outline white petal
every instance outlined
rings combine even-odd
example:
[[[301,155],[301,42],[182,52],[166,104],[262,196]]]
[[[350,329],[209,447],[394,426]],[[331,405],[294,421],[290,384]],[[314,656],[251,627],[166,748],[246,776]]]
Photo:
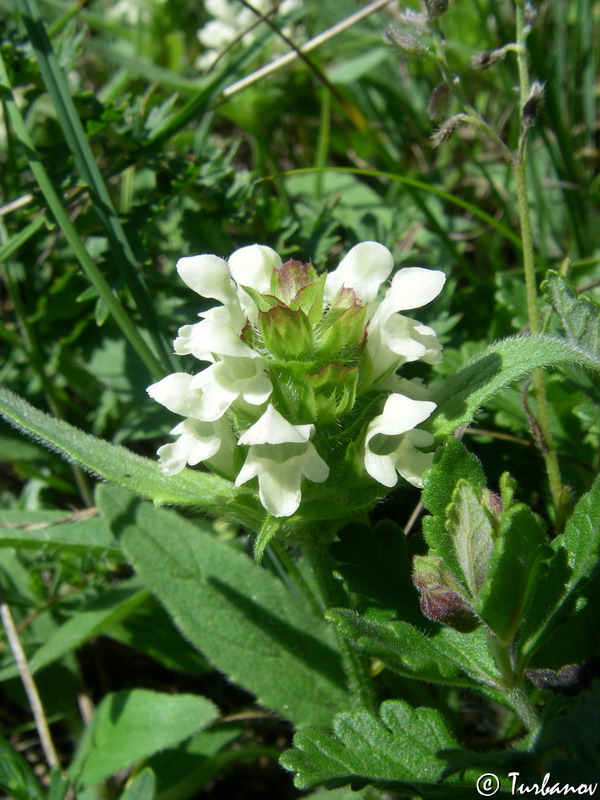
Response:
[[[212,422],[222,417],[239,395],[236,390],[219,385],[214,379],[215,370],[220,364],[214,364],[195,376],[191,383],[191,388],[195,390],[190,392],[188,399],[188,415],[201,421]]]
[[[387,279],[393,268],[393,257],[387,248],[377,242],[367,241],[359,244],[352,248],[341,262],[335,271],[327,275],[324,294],[326,302],[331,302],[342,287],[354,289],[359,299],[364,302],[369,302],[375,299],[381,284]]]
[[[313,444],[309,441],[306,452],[303,456],[296,457],[301,461],[301,467],[303,475],[309,480],[313,482],[322,483],[326,481],[329,475],[330,470],[327,464],[317,452]]]
[[[377,455],[366,448],[364,457],[365,471],[375,480],[385,486],[390,488],[396,485],[398,478],[395,466],[392,459],[389,455],[383,456]]]
[[[285,464],[277,465],[277,469],[270,471],[265,470],[259,474],[259,496],[261,503],[269,513],[276,517],[288,517],[295,513],[301,503],[301,474],[294,467]]]
[[[383,301],[381,307],[386,316],[392,313],[404,310],[418,308],[432,301],[441,291],[447,278],[442,271],[426,269],[418,267],[403,268],[395,275]]]
[[[434,443],[433,436],[426,431],[414,430],[403,436],[399,447],[394,454],[394,463],[397,471],[406,481],[419,488],[423,488],[422,476],[433,464],[434,453],[421,453],[416,447],[427,447]]]
[[[160,458],[160,469],[164,474],[172,475],[182,470],[186,464],[195,465],[214,456],[221,447],[221,437],[213,425],[206,423],[197,423],[192,420],[186,420],[174,428],[171,433],[179,434],[179,438],[173,443],[160,447],[157,452]]]
[[[219,318],[212,318],[208,317],[193,325],[182,326],[178,332],[178,336],[174,342],[174,352],[180,355],[191,354],[200,360],[215,361],[214,356],[234,356],[250,358],[256,358],[260,356],[241,340],[238,333],[233,329],[229,323]]]
[[[279,269],[282,265],[282,261],[278,254],[270,247],[262,245],[254,244],[237,250],[229,257],[228,262],[231,275],[239,286],[247,286],[259,292],[268,293],[271,288],[271,280],[274,269]]]
[[[235,481],[236,485],[240,485],[257,476],[259,483],[259,495],[262,505],[272,514],[277,517],[289,516],[295,513],[301,502],[301,484],[303,476],[314,482],[324,482],[330,473],[326,463],[318,454],[311,442],[302,444],[258,444],[250,447],[246,460]]]
[[[236,290],[232,282],[228,266],[225,260],[214,255],[207,254],[182,258],[178,260],[176,267],[181,278],[190,288],[205,298],[214,298],[225,304],[236,299]]]
[[[187,405],[187,397],[192,379],[191,375],[184,373],[175,373],[165,377],[160,381],[151,385],[146,390],[149,396],[161,404],[174,413],[185,416],[188,414]]]
[[[290,423],[275,409],[273,405],[269,404],[266,410],[256,423],[239,438],[238,444],[243,445],[296,443],[307,443],[314,430],[314,425],[310,424],[297,426]]]
[[[369,425],[367,431],[367,445],[376,434],[383,434],[387,436],[396,436],[411,430],[428,418],[436,408],[436,404],[429,401],[414,400],[401,394],[391,394],[387,399],[382,414],[374,418]]]
[[[433,402],[413,400],[400,394],[393,394],[387,400],[382,414],[375,418],[369,425],[365,442],[364,462],[367,473],[384,486],[393,487],[397,481],[397,473],[416,486],[422,486],[421,477],[425,469],[432,464],[432,456],[418,452],[415,446],[422,447],[430,446],[434,440],[430,432],[413,429],[430,415],[436,406]]]
[[[272,386],[264,371],[264,362],[262,358],[240,358],[228,357],[215,365],[212,377],[217,384],[225,390],[235,392],[237,396],[242,396],[244,400],[252,405],[261,405],[267,400],[272,391]]]

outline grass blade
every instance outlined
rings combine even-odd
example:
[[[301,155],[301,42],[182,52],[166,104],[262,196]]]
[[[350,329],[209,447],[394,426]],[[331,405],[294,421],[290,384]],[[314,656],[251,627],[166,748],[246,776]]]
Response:
[[[31,170],[43,194],[49,209],[56,220],[86,275],[104,302],[130,344],[146,366],[151,376],[155,379],[164,376],[164,369],[142,338],[138,330],[102,275],[85,248],[60,199],[37,153],[27,130],[24,120],[11,92],[11,83],[0,53],[0,81],[6,87],[5,106],[16,135],[26,152]]]
[[[135,257],[126,237],[99,169],[94,158],[68,89],[65,77],[55,55],[43,24],[36,0],[17,0],[17,5],[34,48],[44,83],[57,112],[58,120],[68,145],[74,156],[77,168],[88,187],[92,203],[106,234],[112,256],[119,267],[141,315],[146,320],[164,371],[176,367],[167,338],[161,332],[161,324],[150,297],[138,270]]]

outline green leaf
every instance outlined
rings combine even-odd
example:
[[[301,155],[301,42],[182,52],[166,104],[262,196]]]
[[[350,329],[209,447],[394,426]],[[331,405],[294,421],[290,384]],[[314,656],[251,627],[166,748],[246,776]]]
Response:
[[[476,609],[482,618],[503,642],[509,643],[513,638],[529,599],[537,584],[540,562],[551,554],[544,524],[526,505],[518,504],[504,513],[489,564],[486,581],[479,594]]]
[[[0,790],[13,800],[44,800],[44,794],[38,781],[31,767],[25,758],[18,752],[0,735]]]
[[[477,496],[469,483],[462,479],[458,483],[453,495],[452,502],[448,509],[446,527],[452,541],[460,571],[456,576],[459,580],[463,578],[473,597],[477,597],[486,578],[490,556],[493,547],[492,534],[492,525]],[[452,564],[447,565],[452,568]]]
[[[30,661],[30,668],[33,674],[76,649],[85,642],[103,633],[106,628],[129,614],[149,596],[147,590],[141,588],[138,580],[132,580],[119,586],[107,589],[87,605],[80,609],[66,622],[56,630],[48,641],[37,650]],[[15,666],[0,671],[0,680],[5,680],[18,674]]]
[[[139,689],[120,691],[107,695],[99,705],[80,743],[70,769],[72,779],[80,786],[94,785],[120,770],[146,758],[159,751],[175,745],[206,727],[218,717],[218,710],[208,699],[190,694],[170,695]]]
[[[180,633],[165,610],[154,597],[150,597],[125,617],[113,623],[103,631],[105,635],[117,640],[130,647],[138,650],[169,669],[195,676],[205,673],[212,668]]]
[[[232,680],[257,695],[258,702],[293,720],[297,726],[328,723],[333,715],[348,705],[344,676],[333,633],[323,620],[301,604],[270,574],[224,542],[171,512],[155,508],[120,490],[104,486],[100,490],[100,507],[115,535],[120,536],[124,549],[138,573],[167,609],[182,632],[212,663]]]
[[[460,568],[452,540],[446,529],[446,510],[450,503],[459,480],[466,480],[478,496],[486,486],[486,478],[479,461],[458,439],[451,437],[446,442],[440,452],[433,467],[425,473],[422,500],[424,505],[433,515],[424,517],[422,525],[425,538],[430,550],[430,554],[438,556],[454,571],[456,575],[460,575]]]
[[[197,505],[214,514],[224,514],[251,527],[258,527],[265,513],[258,508],[258,502],[250,492],[237,489],[231,483],[212,474],[186,469],[174,476],[166,476],[161,473],[157,462],[141,457],[126,449],[89,435],[70,425],[41,412],[7,389],[0,387],[0,413],[13,425],[73,462],[109,481],[161,504],[166,503]]]
[[[546,273],[544,287],[548,291],[553,306],[559,316],[567,338],[584,348],[591,353],[600,353],[600,305],[591,298],[577,293],[572,284],[556,271],[551,270]]]
[[[532,372],[535,368],[554,367],[562,364],[575,365],[600,371],[600,357],[597,352],[587,350],[569,341],[544,335],[529,335],[508,338],[496,342],[468,361],[465,366],[445,380],[435,391],[433,398],[439,408],[423,427],[429,427],[437,438],[443,438],[462,425],[469,424],[474,418],[479,408],[485,406],[499,391]]]
[[[49,208],[87,277],[104,301],[123,333],[146,366],[150,374],[157,380],[164,375],[164,370],[148,346],[128,313],[114,294],[110,286],[85,247],[61,199],[57,193],[29,135],[28,128],[19,107],[10,91],[11,86],[1,53],[0,54],[0,83],[9,89],[3,99],[9,117],[18,139],[26,152],[30,168]]]
[[[200,789],[218,773],[223,772],[232,759],[232,753],[238,753],[247,748],[233,749],[229,746],[244,733],[243,723],[222,722],[216,724],[194,736],[174,748],[170,748],[154,755],[148,762],[155,775],[158,789],[158,800],[175,800],[196,797]]]
[[[438,628],[433,635],[426,635],[419,629],[405,622],[370,619],[360,615],[354,611],[343,609],[335,609],[327,611],[327,617],[336,623],[341,633],[370,655],[381,660],[396,672],[410,678],[443,684],[473,688],[473,682],[494,687],[497,675],[496,667],[488,651],[485,633],[481,628],[466,635],[448,627]]]
[[[134,779],[120,796],[119,800],[151,800],[155,797],[156,781],[153,771],[149,768],[144,768]]]
[[[552,626],[572,611],[574,603],[585,585],[598,569],[598,557],[600,550],[600,477],[597,477],[590,491],[581,497],[567,521],[564,532],[553,540],[552,544],[555,554],[549,566],[547,575],[536,589],[536,595],[531,613],[531,619],[526,622],[522,635],[523,652],[527,655],[533,653]]]
[[[79,519],[76,514],[69,514],[59,511],[34,511],[8,510],[0,512],[0,547],[33,548],[37,550],[44,546],[68,551],[93,553],[98,551],[114,555],[120,553],[120,548],[114,540],[104,521],[97,517]]]
[[[480,462],[465,446],[460,440],[453,437],[448,440],[441,449],[433,467],[425,473],[423,480],[424,486],[421,498],[425,508],[434,515],[444,516],[459,479],[463,479],[469,483],[475,491],[479,495],[486,485],[486,478]]]
[[[313,729],[297,733],[294,739],[294,749],[285,752],[280,761],[284,767],[296,772],[295,785],[300,789],[307,789],[322,785],[332,789],[350,783],[353,788],[361,788],[370,783],[378,787],[411,795],[418,794],[424,797],[458,797],[457,786],[438,784],[444,769],[444,761],[436,755],[440,750],[456,746],[438,712],[429,708],[412,708],[403,701],[390,700],[382,703],[379,718],[365,710],[339,714],[334,718],[333,731]]]

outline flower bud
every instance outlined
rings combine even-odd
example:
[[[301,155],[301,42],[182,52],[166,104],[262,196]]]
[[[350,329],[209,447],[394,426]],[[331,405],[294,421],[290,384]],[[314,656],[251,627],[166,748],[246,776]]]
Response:
[[[534,125],[539,115],[543,103],[545,92],[545,88],[542,82],[536,80],[531,85],[529,95],[523,107],[522,113],[523,119],[523,125],[528,128]]]
[[[430,98],[427,109],[429,116],[433,119],[435,119],[445,112],[448,104],[449,96],[449,87],[445,82],[441,82],[434,90]]]
[[[393,26],[389,26],[385,32],[385,38],[388,42],[396,47],[404,57],[415,58],[422,58],[428,55],[428,48],[424,45],[413,35],[400,31]]]
[[[452,116],[442,124],[431,136],[431,142],[433,147],[438,147],[450,139],[454,133],[460,121],[460,115]]]
[[[480,71],[487,69],[505,57],[506,53],[505,48],[488,51],[481,51],[473,55],[470,60],[470,64],[473,69]]]
[[[416,556],[413,560],[413,582],[420,593],[420,599],[421,609],[426,617],[433,621],[446,625],[464,633],[472,631],[479,624],[479,620],[462,593],[462,588],[453,574],[440,557],[434,556]]]

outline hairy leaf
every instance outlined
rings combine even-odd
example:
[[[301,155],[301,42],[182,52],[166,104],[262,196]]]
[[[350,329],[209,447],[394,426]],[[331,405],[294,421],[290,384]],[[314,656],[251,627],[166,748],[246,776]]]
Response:
[[[494,546],[485,583],[481,590],[476,607],[478,613],[500,639],[508,643],[512,640],[530,596],[536,585],[541,561],[551,554],[543,522],[526,505],[518,504],[504,513]]]
[[[566,340],[545,335],[528,335],[508,338],[496,342],[471,359],[457,372],[446,379],[436,390],[433,397],[438,406],[434,414],[423,427],[429,427],[437,438],[443,438],[462,425],[469,424],[474,418],[479,408],[485,406],[499,391],[529,374],[537,368],[554,367],[563,364],[576,365],[600,372],[600,356],[597,351],[592,351]]]
[[[428,470],[424,477],[424,489],[422,495],[422,503],[433,515],[423,518],[423,532],[431,554],[441,557],[456,575],[460,575],[460,567],[452,539],[448,534],[445,523],[446,510],[450,503],[459,480],[466,480],[478,496],[486,484],[486,478],[480,463],[476,457],[468,451],[458,439],[451,436],[444,445],[432,469]]]
[[[231,483],[212,474],[186,469],[175,476],[165,476],[160,471],[157,462],[139,456],[123,447],[115,445],[85,433],[67,423],[56,419],[35,408],[15,394],[0,386],[0,413],[7,421],[71,461],[108,481],[161,504],[194,504],[213,514],[226,514],[252,527],[257,526],[263,515],[258,509],[257,501],[250,492],[235,488]]]
[[[286,752],[281,759],[283,766],[296,772],[295,785],[301,789],[313,788],[319,785],[334,788],[350,783],[353,788],[361,788],[370,783],[382,788],[412,795],[443,797],[463,796],[456,785],[436,783],[441,777],[445,763],[436,755],[440,750],[456,745],[437,711],[429,708],[413,708],[401,701],[389,700],[382,704],[379,718],[366,710],[336,715],[332,730],[313,729],[297,733],[294,739],[294,749]]]
[[[590,491],[581,497],[567,521],[564,532],[553,540],[552,545],[554,555],[547,568],[547,574],[539,580],[523,631],[521,644],[524,653],[528,656],[534,651],[553,626],[567,615],[572,613],[575,602],[587,581],[597,572],[600,549],[600,477],[595,480]]]
[[[70,770],[71,777],[81,786],[93,785],[116,772],[141,760],[167,747],[175,745],[207,726],[218,717],[218,711],[212,702],[202,697],[189,694],[169,695],[141,689],[120,691],[107,695],[99,705],[80,743]]]
[[[348,706],[345,679],[333,633],[322,619],[301,604],[269,573],[223,542],[172,512],[155,508],[118,489],[102,486],[99,493],[100,506],[115,535],[120,536],[125,551],[139,575],[165,606],[184,635],[218,668],[232,680],[257,695],[258,702],[293,720],[297,726],[328,723],[334,713]]]
[[[353,611],[342,609],[334,609],[327,612],[327,617],[335,622],[343,635],[352,640],[369,655],[379,659],[404,676],[416,679],[457,686],[471,686],[475,683],[493,687],[497,674],[495,665],[488,651],[485,634],[481,629],[465,634],[448,627],[438,628],[434,635],[426,635],[416,627],[404,622],[369,619]]]
[[[552,304],[560,318],[565,335],[571,340],[592,353],[600,353],[600,305],[591,298],[577,293],[572,284],[556,271],[550,270],[546,274],[544,287],[548,290]]]
[[[461,571],[457,578],[463,577],[473,597],[477,597],[486,578],[489,560],[493,545],[492,538],[492,527],[489,519],[473,489],[466,481],[460,479],[454,492],[452,502],[448,509],[446,525],[449,536],[452,540],[458,563]]]
[[[119,547],[112,537],[104,521],[97,517],[80,516],[77,512],[71,514],[61,511],[45,510],[41,511],[7,510],[0,512],[0,547],[32,548],[37,549],[44,547],[81,552],[100,552],[114,554],[119,554]]]

